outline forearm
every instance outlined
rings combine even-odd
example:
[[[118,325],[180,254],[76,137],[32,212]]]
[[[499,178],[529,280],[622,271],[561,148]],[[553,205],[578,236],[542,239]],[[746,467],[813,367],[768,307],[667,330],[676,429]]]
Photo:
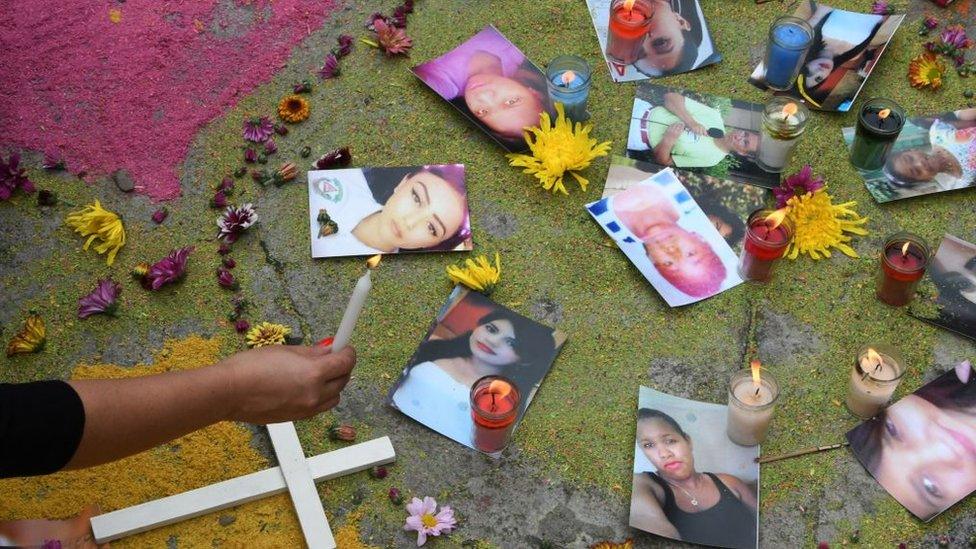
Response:
[[[230,406],[235,400],[233,393],[233,378],[229,368],[216,365],[211,367],[130,379],[96,380],[76,380],[70,382],[82,400],[85,412],[85,426],[79,446],[66,468],[81,468],[103,463],[138,453],[216,422],[227,419],[231,416]]]
[[[697,122],[686,108],[685,97],[677,93],[670,92],[665,95],[665,108],[681,120],[684,124],[689,126],[697,123]]]
[[[664,138],[654,147],[653,152],[654,158],[656,163],[667,166],[672,165],[671,153],[675,144],[674,139]]]

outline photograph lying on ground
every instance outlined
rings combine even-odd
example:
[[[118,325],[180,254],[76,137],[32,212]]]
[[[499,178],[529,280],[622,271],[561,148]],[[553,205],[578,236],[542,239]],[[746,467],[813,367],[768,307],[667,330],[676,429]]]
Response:
[[[911,118],[907,120],[882,168],[870,171],[858,169],[869,191],[877,202],[886,202],[928,194],[976,187],[976,107],[932,116]],[[843,136],[849,148],[853,143],[855,127],[843,128]]]
[[[887,492],[919,519],[929,521],[976,490],[976,380],[973,375],[971,363],[966,361],[883,410],[880,414],[849,431],[846,436],[853,454]]]
[[[799,74],[791,89],[776,93],[785,94],[805,102],[810,109],[844,112],[848,111],[903,19],[904,15],[880,15],[852,12],[838,9],[809,0],[802,0],[792,15],[807,22],[813,30],[813,41],[804,60]],[[759,88],[766,89],[764,62],[760,62],[748,80]]]
[[[541,112],[556,113],[550,103],[545,74],[493,26],[488,26],[446,54],[411,68],[412,72],[442,98],[452,105],[510,152],[520,152],[528,149],[523,133],[525,127],[539,126]]]
[[[759,466],[755,461],[759,454],[759,446],[745,447],[734,444],[726,435],[727,407],[680,398],[643,387],[639,389],[633,483],[629,524],[633,527],[665,537],[690,543],[729,548],[753,549],[758,546],[758,506]]]
[[[525,317],[494,302],[482,294],[457,287],[452,294],[389,394],[388,402],[406,415],[435,431],[464,445],[496,456],[504,446],[505,441],[498,438],[509,436],[517,426],[566,339],[564,334]],[[497,395],[509,397],[511,415],[507,424],[486,428],[472,413],[472,388],[485,376],[499,376],[514,389]]]
[[[727,243],[736,251],[740,250],[745,233],[745,222],[751,212],[764,206],[768,191],[762,188],[684,170],[674,169],[675,174]],[[632,185],[646,180],[663,169],[657,165],[638,161],[621,156],[613,156],[602,197],[607,198],[627,189]]]
[[[762,124],[763,105],[681,89],[644,83],[638,86],[631,117],[626,154],[631,158],[665,167],[673,167],[725,179],[771,188],[779,186],[781,174],[768,172],[760,168],[756,162]]]
[[[666,76],[686,72],[719,62],[722,56],[717,52],[698,0],[643,0],[621,1],[611,9],[612,0],[587,0],[587,5],[612,79],[616,82],[632,81]],[[623,24],[611,20],[612,11],[625,20]]]
[[[976,341],[976,245],[950,235],[945,235],[927,270],[927,274],[918,291],[919,297],[909,306],[909,312],[915,317],[972,339]]]
[[[737,270],[737,256],[671,169],[666,169],[642,181],[631,184],[626,190],[587,205],[589,213],[665,300],[672,307],[690,304],[715,295],[741,283]]]
[[[465,181],[465,167],[457,164],[406,167],[308,171],[310,225],[312,257],[332,257],[414,252],[453,251],[468,251],[472,249],[472,242]]]

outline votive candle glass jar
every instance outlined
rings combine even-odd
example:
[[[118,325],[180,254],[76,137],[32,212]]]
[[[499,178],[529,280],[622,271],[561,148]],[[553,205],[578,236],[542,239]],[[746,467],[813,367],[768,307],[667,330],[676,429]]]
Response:
[[[855,133],[850,152],[850,162],[857,168],[867,171],[877,170],[883,167],[888,155],[899,135],[905,123],[905,115],[903,109],[892,100],[885,98],[873,98],[864,103],[859,112]]]
[[[732,375],[728,392],[727,434],[731,441],[742,446],[754,446],[765,440],[769,425],[773,417],[780,392],[780,387],[776,379],[765,369],[760,369],[759,380],[757,384],[750,367],[739,371]]]
[[[791,154],[803,134],[809,119],[809,111],[806,106],[792,98],[784,96],[775,96],[764,106],[763,117],[763,124],[757,156],[757,164],[765,171],[777,173],[781,172],[789,162]]]
[[[648,32],[652,16],[655,12],[651,0],[612,0],[610,7],[607,43],[607,55],[611,60],[624,65],[631,64],[639,58],[644,39]]]
[[[791,16],[782,16],[775,20],[769,30],[766,54],[764,59],[765,75],[764,79],[767,86],[771,89],[779,91],[791,89],[797,79],[802,64],[813,41],[814,31],[806,20]]]
[[[765,282],[771,279],[774,263],[784,255],[792,239],[795,227],[789,218],[785,218],[777,225],[769,218],[777,211],[766,209],[760,209],[753,212],[747,220],[747,228],[738,265],[739,274],[743,279],[760,282]]]
[[[861,348],[852,367],[846,403],[848,410],[859,419],[868,419],[877,415],[890,399],[907,369],[903,358],[891,347],[884,345],[870,345]]]
[[[929,259],[929,248],[925,240],[920,236],[906,232],[900,232],[892,235],[887,238],[882,249],[876,292],[877,298],[883,302],[893,306],[903,306],[908,304],[913,300],[918,282],[923,278]]]
[[[475,382],[470,392],[470,404],[472,417],[474,424],[473,440],[475,448],[489,454],[499,452],[508,444],[519,412],[520,394],[514,382],[501,376],[485,376]]]

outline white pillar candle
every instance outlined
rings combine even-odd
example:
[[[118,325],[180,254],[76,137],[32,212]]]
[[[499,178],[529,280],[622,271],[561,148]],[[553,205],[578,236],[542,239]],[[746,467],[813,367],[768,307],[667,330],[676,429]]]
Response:
[[[744,446],[755,446],[764,440],[775,410],[775,405],[779,395],[779,385],[771,375],[764,371],[760,374],[759,362],[754,360],[754,367],[736,372],[731,379],[729,389],[729,400],[727,422],[727,435],[734,443]]]
[[[763,122],[759,146],[757,153],[757,164],[766,171],[775,172],[780,172],[787,166],[792,151],[802,135],[808,118],[808,110],[801,104],[784,97],[776,97],[765,106],[763,114]]]
[[[851,372],[849,389],[846,401],[849,412],[862,419],[872,418],[887,404],[905,371],[904,363],[894,351],[883,346],[863,347],[858,354]]]
[[[367,262],[367,272],[359,278],[345,310],[333,340],[332,348],[335,353],[344,348],[350,341],[354,329],[371,288],[371,269],[378,265],[380,256],[373,256]]]

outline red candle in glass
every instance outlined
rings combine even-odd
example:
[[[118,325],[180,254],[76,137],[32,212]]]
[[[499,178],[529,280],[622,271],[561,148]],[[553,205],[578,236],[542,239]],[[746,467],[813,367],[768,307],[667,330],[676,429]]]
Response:
[[[786,217],[787,209],[776,210],[760,209],[750,214],[747,224],[747,231],[739,263],[739,274],[746,280],[765,282],[771,278],[774,263],[784,255],[793,237],[793,223]]]
[[[637,60],[640,54],[643,40],[647,33],[651,21],[652,7],[647,0],[613,0],[610,7],[610,12],[607,43],[607,55],[617,62],[623,64],[630,64]]]
[[[485,376],[476,381],[471,390],[470,397],[472,418],[474,422],[474,445],[478,450],[488,453],[500,452],[507,444],[519,413],[520,396],[517,388],[512,380],[499,376]]]
[[[905,306],[913,299],[918,281],[923,277],[929,260],[929,249],[924,239],[914,234],[903,232],[888,237],[884,245],[881,260],[881,267],[879,275],[876,294],[879,300],[893,306]]]

